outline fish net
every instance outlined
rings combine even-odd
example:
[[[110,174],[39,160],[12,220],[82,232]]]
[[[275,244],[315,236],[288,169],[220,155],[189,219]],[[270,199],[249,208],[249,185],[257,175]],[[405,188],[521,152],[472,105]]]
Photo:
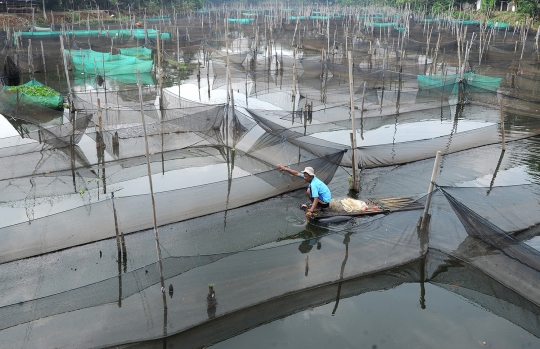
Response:
[[[124,102],[116,117],[104,114],[102,120],[103,130],[86,130],[83,135],[104,146],[96,147],[94,159],[89,159],[77,145],[55,148],[33,147],[10,147],[6,160],[11,165],[2,176],[8,192],[19,199],[33,223],[30,230],[26,222],[1,228],[13,245],[6,244],[2,253],[4,261],[40,254],[95,241],[114,236],[115,232],[110,230],[110,224],[104,220],[101,228],[96,226],[92,234],[81,234],[68,239],[74,226],[81,224],[79,219],[73,221],[73,226],[65,225],[66,217],[79,215],[90,224],[109,213],[117,216],[119,232],[129,233],[149,228],[151,220],[140,212],[150,199],[149,194],[118,197],[114,211],[108,193],[122,189],[129,181],[140,177],[146,170],[144,131],[140,119],[146,119],[150,160],[153,173],[164,172],[165,160],[168,172],[180,174],[199,170],[209,174],[215,171],[221,173],[217,179],[208,178],[182,183],[177,190],[165,190],[155,194],[160,224],[167,224],[219,211],[225,207],[232,209],[302,187],[303,179],[292,180],[287,176],[279,176],[274,166],[278,162],[292,165],[300,169],[306,166],[317,168],[319,177],[329,183],[344,153],[338,149],[330,156],[318,157],[276,136],[266,138],[264,142],[255,143],[248,134],[255,124],[248,117],[225,106],[208,106],[193,104],[192,108],[171,108],[164,112],[147,105],[143,111],[130,110]],[[74,201],[75,208],[60,211],[40,218],[37,206],[51,196],[59,198],[68,194]],[[20,240],[21,233],[29,237],[46,236],[44,244]],[[46,174],[37,181],[27,182],[26,178],[35,176],[37,172]],[[78,119],[86,120],[85,127],[92,118],[94,126],[100,122],[93,116]],[[168,104],[178,102],[178,98],[168,97]],[[71,137],[66,128],[64,137]],[[106,110],[109,105],[105,103],[101,106]],[[213,204],[207,204],[211,196]],[[79,98],[84,99],[84,94],[79,94]]]
[[[5,59],[3,69],[3,84],[9,86],[16,86],[20,84],[20,70],[18,66],[14,63],[11,57],[7,56]]]
[[[418,282],[420,307],[426,307],[426,282],[457,294],[540,337],[540,253],[530,240],[538,235],[540,194],[537,155],[540,150],[538,107],[538,51],[528,41],[534,40],[533,34],[498,26],[470,47],[469,58],[461,73],[456,53],[467,44],[456,40],[455,32],[468,25],[468,35],[485,27],[485,23],[427,18],[414,14],[363,12],[330,14],[301,10],[284,18],[270,7],[243,13],[221,9],[177,18],[159,16],[153,30],[68,31],[66,46],[73,63],[71,92],[65,86],[58,33],[32,34],[49,48],[43,55],[32,56],[28,65],[59,74],[45,84],[69,97],[77,112],[46,112],[2,102],[2,112],[20,135],[0,139],[0,183],[2,216],[0,258],[3,285],[0,289],[0,343],[24,342],[28,347],[115,347],[145,340],[148,348],[163,347],[163,341],[183,347],[204,347],[286,315],[332,302],[337,314],[340,299]],[[311,165],[319,178],[330,185],[335,198],[349,195],[347,181],[351,166],[361,169],[359,195],[371,202],[396,203],[390,212],[330,226],[315,222],[305,225],[303,211],[297,210],[307,184],[302,179],[277,170],[277,162],[298,170]],[[140,97],[135,73],[142,58],[152,67],[159,26],[163,41],[162,71],[142,73]],[[443,154],[428,216],[421,219],[436,150]],[[147,189],[149,172],[153,180],[156,218],[161,239],[163,276],[156,258],[151,197]],[[414,126],[429,122],[449,126],[443,134],[426,132],[416,139],[400,139],[401,127],[415,134]],[[350,147],[351,118],[351,92],[358,142],[354,164]],[[29,62],[20,51],[4,53],[12,62]],[[390,137],[368,142],[370,134],[390,129]],[[128,241],[127,251],[118,255],[114,238]],[[105,65],[109,61],[122,65],[118,76]],[[352,77],[346,50],[352,50]],[[504,127],[506,150],[500,151]]]
[[[431,213],[426,228],[418,224],[422,210],[408,208],[352,226],[347,226],[317,239],[324,248],[307,256],[298,242],[270,248],[207,255],[168,257],[162,261],[166,284],[174,285],[173,293],[162,295],[159,289],[160,277],[156,263],[80,288],[0,308],[3,315],[0,325],[4,331],[17,331],[18,326],[45,317],[52,326],[64,325],[63,330],[71,327],[69,319],[78,312],[114,329],[114,334],[99,337],[99,346],[111,346],[138,340],[146,340],[181,333],[169,340],[200,341],[210,344],[262,323],[269,319],[327,302],[336,301],[334,312],[338,310],[339,300],[366,292],[391,288],[403,283],[433,283],[490,309],[536,335],[540,297],[538,293],[539,253],[516,237],[539,224],[537,215],[523,214],[522,205],[537,200],[540,193],[537,185],[495,187],[480,200],[482,188],[442,188],[434,194]],[[125,310],[153,322],[157,331],[151,334],[133,330],[142,323],[125,316]],[[217,303],[209,303],[206,296],[208,284],[212,284]],[[238,320],[246,317],[250,318],[263,314],[256,322]],[[425,307],[425,293],[420,292],[420,304]],[[136,299],[143,292],[146,301],[142,304]],[[216,333],[216,328],[225,326],[225,333]],[[224,321],[237,324],[233,327],[225,325]],[[286,306],[297,301],[292,310]],[[269,307],[279,310],[269,313]],[[527,280],[527,287],[519,280]]]
[[[90,50],[83,52],[82,51],[66,52],[64,53],[70,55],[73,65],[76,71],[87,74],[124,75],[140,73],[149,73],[153,66],[153,61],[147,57],[139,58],[135,55],[123,55],[95,52]]]

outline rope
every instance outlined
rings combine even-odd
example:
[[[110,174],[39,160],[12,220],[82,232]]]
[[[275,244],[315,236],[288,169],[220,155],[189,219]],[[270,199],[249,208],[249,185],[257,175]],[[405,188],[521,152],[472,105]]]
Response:
[[[285,143],[287,139],[286,137],[282,136],[282,145],[283,151],[287,158],[288,163],[288,167],[290,167],[291,164],[290,159],[285,147]]]

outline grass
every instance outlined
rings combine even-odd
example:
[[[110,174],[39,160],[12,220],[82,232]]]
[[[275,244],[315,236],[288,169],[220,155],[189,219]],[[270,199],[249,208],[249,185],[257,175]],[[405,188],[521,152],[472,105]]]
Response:
[[[516,26],[516,22],[521,23],[530,18],[527,15],[515,12],[499,11],[491,11],[489,17],[489,22],[498,22],[507,23],[512,26]],[[478,20],[486,18],[486,12],[472,12],[468,10],[466,11],[455,11],[452,13],[452,17],[457,18],[474,19]],[[538,28],[538,20],[533,23],[534,28]]]

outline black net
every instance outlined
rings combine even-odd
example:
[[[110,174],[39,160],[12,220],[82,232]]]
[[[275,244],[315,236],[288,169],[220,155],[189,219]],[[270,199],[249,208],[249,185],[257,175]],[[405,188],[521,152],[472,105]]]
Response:
[[[261,4],[259,9],[231,9],[224,6],[203,12],[165,14],[157,18],[122,18],[85,32],[84,24],[61,25],[68,56],[67,68],[61,60],[59,35],[22,34],[12,37],[2,53],[4,85],[16,85],[35,78],[62,94],[72,110],[56,111],[16,99],[13,94],[0,94],[0,112],[15,133],[0,139],[1,274],[0,343],[24,343],[28,347],[109,347],[164,338],[182,347],[207,346],[269,321],[335,300],[335,313],[340,298],[420,282],[420,303],[423,307],[426,281],[455,293],[540,337],[539,252],[529,240],[538,235],[540,222],[538,84],[540,75],[537,37],[525,26],[501,30],[482,23],[394,10],[333,8],[333,15],[318,13],[307,3],[290,18],[280,4]],[[305,197],[305,180],[275,169],[278,162],[297,170],[311,165],[337,198],[350,196],[348,180],[351,165],[361,170],[359,196],[373,203],[395,205],[383,214],[355,218],[343,224],[307,223],[298,206]],[[140,75],[140,96],[136,74],[104,74],[96,69],[80,74],[69,57],[90,49],[104,55],[144,47],[153,61],[152,71]],[[435,151],[443,153],[428,217],[420,224]],[[154,182],[156,220],[161,238],[164,292],[156,256],[151,197],[148,188],[148,175]],[[351,99],[357,136],[357,163],[351,162]],[[118,233],[128,248],[118,255],[115,239]],[[164,34],[158,62],[156,30]],[[140,347],[163,347],[163,342],[151,341]],[[430,131],[444,124],[444,132]]]

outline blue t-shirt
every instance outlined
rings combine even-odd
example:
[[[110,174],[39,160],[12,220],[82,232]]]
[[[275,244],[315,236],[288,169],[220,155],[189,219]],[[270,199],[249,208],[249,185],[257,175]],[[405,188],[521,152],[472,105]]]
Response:
[[[331,199],[331,193],[329,189],[326,184],[316,177],[313,177],[312,181],[310,182],[309,186],[311,189],[311,194],[312,198],[318,197],[319,200],[328,203],[330,203]],[[302,178],[304,178],[304,174],[302,172]]]

